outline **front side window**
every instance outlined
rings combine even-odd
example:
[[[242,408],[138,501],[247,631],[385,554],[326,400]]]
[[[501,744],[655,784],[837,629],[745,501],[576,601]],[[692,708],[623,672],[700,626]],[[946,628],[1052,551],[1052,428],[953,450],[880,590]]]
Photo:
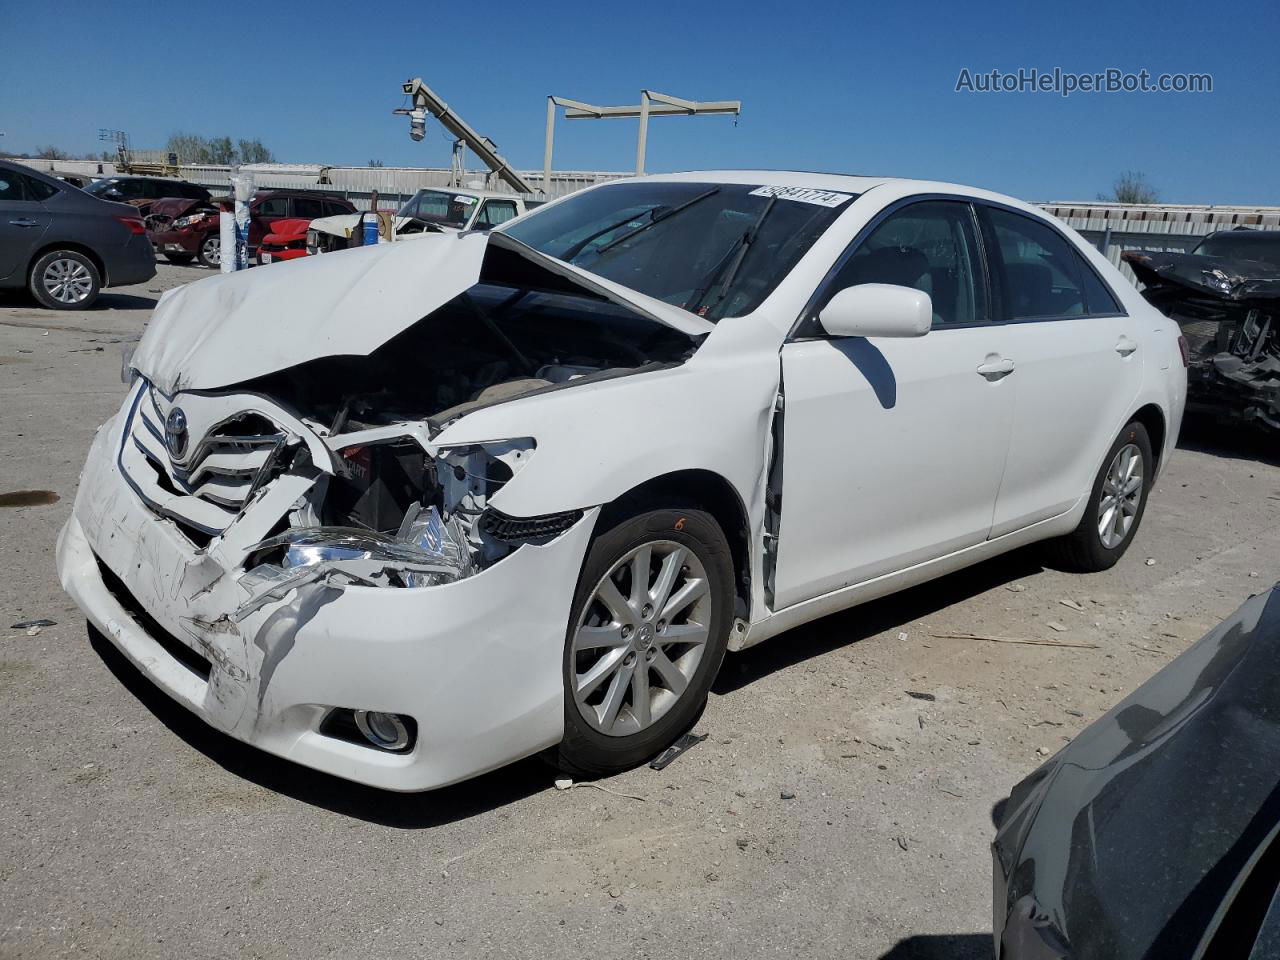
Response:
[[[826,298],[847,287],[868,283],[892,284],[910,287],[931,295],[934,329],[985,322],[989,319],[973,218],[968,203],[956,201],[922,201],[893,212],[859,243],[829,285]]]
[[[988,248],[991,253],[993,278],[1001,284],[1005,319],[1022,320],[1080,316],[1088,312],[1081,270],[1089,269],[1064,238],[1050,227],[1024,215],[997,208],[985,208],[984,214],[988,228]],[[1103,309],[1095,312],[1117,312]]]
[[[496,200],[487,200],[477,217],[474,225],[475,229],[488,229],[514,218],[517,212],[514,201]]]
[[[648,181],[607,185],[578,193],[518,220],[501,231],[536,250],[713,321],[754,311],[855,197],[852,193],[746,184]]]
[[[11,171],[0,169],[0,202],[6,202],[21,201],[25,199],[19,175]]]
[[[255,215],[262,217],[288,217],[288,201],[286,197],[267,197],[260,201],[254,211]]]

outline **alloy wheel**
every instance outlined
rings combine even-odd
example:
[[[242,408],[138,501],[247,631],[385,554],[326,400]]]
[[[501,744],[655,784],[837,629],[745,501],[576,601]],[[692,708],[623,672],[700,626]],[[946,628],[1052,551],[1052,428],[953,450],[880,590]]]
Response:
[[[203,253],[206,260],[213,265],[220,266],[221,258],[221,250],[220,237],[209,237],[203,243]]]
[[[1141,501],[1143,486],[1143,459],[1141,451],[1137,445],[1130,443],[1122,447],[1114,457],[1108,469],[1102,486],[1097,515],[1098,533],[1103,546],[1108,549],[1114,549],[1124,542],[1132,529]]]
[[[42,284],[50,296],[61,303],[70,304],[80,303],[89,297],[93,289],[93,280],[89,270],[84,264],[77,260],[69,258],[59,258],[50,262],[44,270]]]
[[[703,657],[708,641],[713,598],[705,568],[693,551],[683,544],[663,540],[644,543],[619,559],[596,586],[575,629],[571,645],[573,698],[580,714],[592,728],[608,736],[629,736],[657,723],[685,694]]]

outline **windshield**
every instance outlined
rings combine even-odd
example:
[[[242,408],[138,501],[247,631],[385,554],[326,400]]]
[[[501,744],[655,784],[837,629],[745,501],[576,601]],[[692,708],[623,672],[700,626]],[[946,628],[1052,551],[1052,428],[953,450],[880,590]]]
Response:
[[[1211,236],[1202,240],[1192,252],[1197,255],[1260,261],[1275,265],[1280,265],[1280,231],[1261,233],[1249,231],[1241,231]]]
[[[460,228],[464,227],[478,203],[478,198],[465,194],[434,190],[420,190],[399,210],[398,216]]]
[[[712,320],[749,313],[759,305],[855,196],[849,193],[755,185],[652,181],[611,185],[579,193],[501,230],[532,248]]]

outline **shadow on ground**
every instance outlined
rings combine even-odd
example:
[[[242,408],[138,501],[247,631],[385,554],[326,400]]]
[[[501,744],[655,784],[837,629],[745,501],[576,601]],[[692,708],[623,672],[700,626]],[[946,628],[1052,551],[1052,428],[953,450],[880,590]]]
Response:
[[[423,829],[463,819],[506,805],[551,787],[555,771],[534,757],[466,782],[429,793],[399,794],[363,786],[275,757],[214,730],[154,685],[98,631],[89,627],[89,642],[109,670],[156,718],[183,741],[232,774],[293,799],[349,817],[399,829]]]
[[[942,609],[1005,584],[1037,574],[1044,570],[1039,549],[1034,546],[1015,551],[944,577],[818,620],[788,631],[784,642],[771,641],[726,658],[711,692],[721,695],[735,691],[765,676],[836,649],[937,612]]]
[[[994,952],[992,934],[917,935],[906,938],[896,943],[893,948],[881,956],[878,960],[990,960]]]
[[[1280,466],[1280,432],[1261,427],[1247,424],[1220,423],[1208,416],[1187,414],[1184,420],[1177,444],[1178,448],[1224,458],[1254,461],[1273,466]]]

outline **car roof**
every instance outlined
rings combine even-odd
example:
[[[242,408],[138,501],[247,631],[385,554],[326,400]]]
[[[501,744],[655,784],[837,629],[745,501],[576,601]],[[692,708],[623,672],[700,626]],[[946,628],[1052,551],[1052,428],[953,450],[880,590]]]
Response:
[[[874,188],[893,185],[908,189],[913,194],[941,194],[986,201],[1007,206],[1041,219],[1053,221],[1044,211],[1016,198],[981,188],[949,182],[898,177],[799,171],[750,169],[693,171],[644,176],[643,181],[695,182],[773,186],[832,191],[861,195]],[[606,187],[613,184],[640,182],[641,177],[598,183],[595,188]]]

